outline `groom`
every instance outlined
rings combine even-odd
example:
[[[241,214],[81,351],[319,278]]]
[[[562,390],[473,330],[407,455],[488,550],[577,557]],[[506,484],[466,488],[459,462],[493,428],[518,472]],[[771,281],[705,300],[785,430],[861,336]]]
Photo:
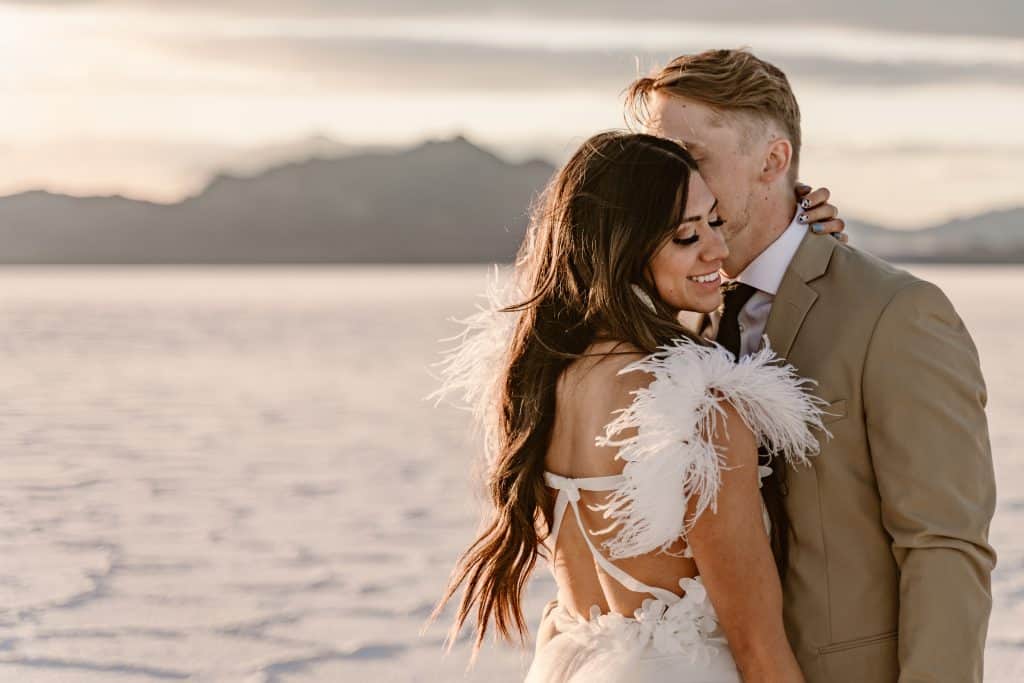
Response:
[[[652,133],[682,141],[698,161],[701,173],[718,200],[730,253],[723,270],[730,280],[723,312],[711,316],[708,333],[743,355],[756,351],[766,333],[773,348],[817,384],[817,393],[829,403],[826,425],[832,435],[811,467],[787,472],[778,465],[772,478],[789,526],[786,576],[783,581],[785,624],[789,638],[808,683],[980,683],[991,598],[989,577],[997,558],[987,539],[995,504],[995,485],[985,413],[986,392],[975,344],[942,290],[866,253],[806,230],[793,195],[801,144],[799,107],[783,72],[743,50],[716,50],[677,58],[654,77],[637,79],[629,88],[629,111]]]

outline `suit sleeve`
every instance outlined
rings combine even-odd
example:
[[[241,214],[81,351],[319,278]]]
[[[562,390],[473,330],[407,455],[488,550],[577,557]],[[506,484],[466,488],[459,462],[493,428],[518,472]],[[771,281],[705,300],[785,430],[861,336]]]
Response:
[[[976,347],[956,311],[941,290],[928,282],[916,281],[897,292],[879,319],[868,348],[863,387],[869,444],[881,498],[882,521],[892,538],[892,551],[900,571],[899,644],[900,683],[982,683],[984,650],[991,607],[991,574],[996,562],[995,550],[988,543],[989,526],[995,510],[996,488],[985,411],[987,394]]]

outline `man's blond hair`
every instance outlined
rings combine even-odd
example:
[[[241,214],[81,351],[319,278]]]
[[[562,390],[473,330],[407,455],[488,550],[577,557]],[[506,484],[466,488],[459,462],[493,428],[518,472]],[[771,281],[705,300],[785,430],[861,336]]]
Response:
[[[626,116],[643,127],[650,121],[649,98],[656,93],[679,96],[706,104],[723,117],[738,114],[745,119],[743,145],[749,144],[756,129],[752,123],[775,123],[792,144],[790,180],[796,182],[801,144],[800,110],[787,78],[781,70],[744,49],[719,49],[678,57],[651,76],[638,78],[628,87],[626,97]]]

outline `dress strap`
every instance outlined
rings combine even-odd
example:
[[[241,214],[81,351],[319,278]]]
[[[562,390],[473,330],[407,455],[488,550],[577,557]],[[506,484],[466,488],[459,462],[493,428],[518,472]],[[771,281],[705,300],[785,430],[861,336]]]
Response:
[[[553,525],[549,537],[552,554],[564,516],[566,505],[569,501],[569,491],[576,491],[575,497],[578,501],[578,490],[599,491],[612,491],[622,484],[624,478],[620,475],[613,475],[600,477],[568,478],[546,471],[544,475],[546,484],[560,491],[555,504]]]
[[[605,572],[629,590],[642,593],[646,592],[671,605],[680,600],[680,596],[668,590],[646,584],[634,578],[606,558],[594,545],[583,523],[578,505],[580,490],[599,491],[611,491],[620,486],[625,479],[621,474],[601,477],[570,478],[547,472],[543,475],[547,484],[559,492],[555,502],[554,517],[552,528],[548,538],[553,558],[558,535],[567,506],[572,507],[579,529],[594,559]]]

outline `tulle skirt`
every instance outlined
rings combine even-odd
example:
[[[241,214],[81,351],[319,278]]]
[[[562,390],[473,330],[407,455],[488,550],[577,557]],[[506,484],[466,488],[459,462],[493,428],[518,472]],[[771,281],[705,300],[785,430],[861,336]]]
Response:
[[[657,599],[647,599],[633,617],[616,614],[601,614],[594,606],[589,619],[571,613],[560,602],[549,615],[559,633],[538,649],[524,683],[742,683],[742,679],[699,577],[680,581],[687,592],[680,601],[670,604]]]
[[[559,634],[546,644],[536,656],[525,679],[526,683],[742,683],[742,679],[727,647],[723,646],[707,659],[695,661],[687,654],[663,654],[648,646],[637,651],[627,652],[590,647],[580,644],[565,634]]]

